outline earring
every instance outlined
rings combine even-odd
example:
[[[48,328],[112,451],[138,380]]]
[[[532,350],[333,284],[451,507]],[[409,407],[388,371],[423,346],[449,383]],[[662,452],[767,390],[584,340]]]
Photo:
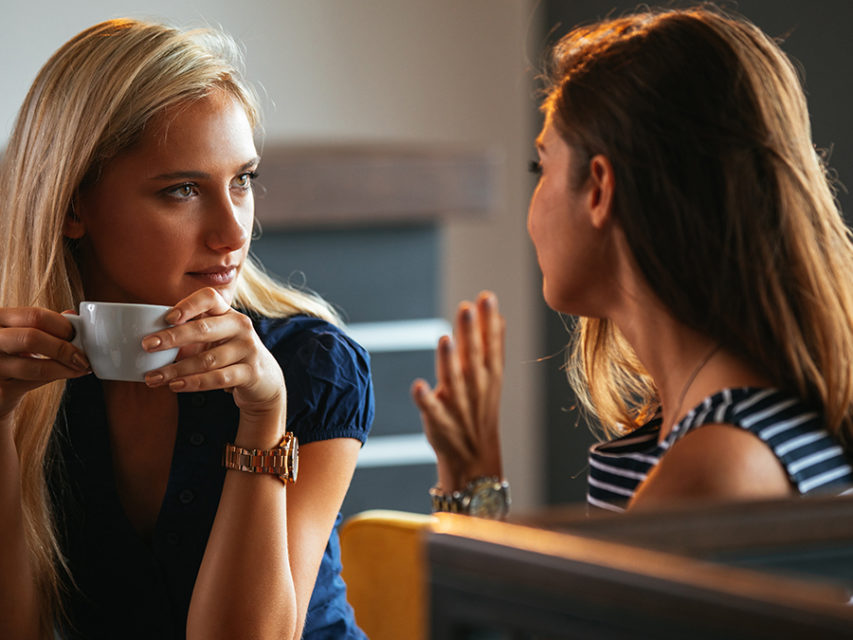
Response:
[[[250,238],[253,241],[259,239],[263,233],[261,224],[257,217],[253,217],[252,230]]]

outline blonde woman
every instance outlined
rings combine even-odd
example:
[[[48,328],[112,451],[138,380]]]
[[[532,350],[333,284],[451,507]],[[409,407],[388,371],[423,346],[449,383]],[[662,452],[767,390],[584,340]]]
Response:
[[[0,270],[0,451],[3,459],[0,510],[0,636],[7,638],[65,637],[216,638],[361,638],[341,582],[336,528],[339,509],[374,415],[368,356],[338,328],[335,314],[323,301],[272,282],[248,257],[253,215],[252,183],[260,160],[253,140],[259,117],[255,97],[240,76],[235,43],[216,31],[187,32],[134,20],[113,20],[88,28],[61,47],[40,71],[23,105],[3,159]],[[90,374],[85,356],[69,343],[73,329],[62,313],[84,299],[169,305],[172,327],[147,337],[142,346],[151,351],[180,346],[177,362],[149,373],[144,383],[100,381]],[[222,467],[225,446],[272,451],[286,441],[286,431],[299,438],[300,472],[294,484],[272,475]]]
[[[588,501],[593,506],[615,511],[697,499],[756,499],[848,490],[853,484],[850,453],[853,431],[853,248],[811,137],[806,102],[792,64],[773,41],[748,21],[706,7],[686,10],[646,11],[575,29],[555,46],[547,76],[543,129],[537,140],[539,182],[530,203],[528,226],[542,272],[544,300],[555,310],[578,316],[570,368],[576,393],[612,441],[594,446],[590,454]],[[412,390],[438,458],[439,485],[432,491],[436,508],[470,511],[479,504],[483,515],[500,517],[506,511],[508,491],[502,482],[497,413],[502,370],[502,322],[494,295],[484,294],[477,303],[460,306],[454,341],[444,337],[438,349],[436,389],[418,380]]]

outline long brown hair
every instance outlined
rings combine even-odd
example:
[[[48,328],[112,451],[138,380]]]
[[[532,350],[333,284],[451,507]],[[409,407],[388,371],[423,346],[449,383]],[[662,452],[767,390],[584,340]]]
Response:
[[[72,246],[62,235],[63,223],[81,183],[96,179],[105,163],[138,140],[150,120],[168,106],[200,98],[215,90],[224,90],[241,103],[255,128],[260,120],[257,98],[241,76],[242,54],[233,40],[224,34],[211,29],[184,31],[158,24],[120,18],[97,24],[75,36],[55,53],[39,72],[22,106],[0,167],[0,188],[3,195],[0,222],[0,307],[37,306],[59,311],[76,307],[82,297],[82,285]],[[53,620],[61,604],[60,575],[63,566],[44,474],[57,463],[48,456],[49,442],[66,384],[61,380],[27,393],[15,413],[15,437],[22,476],[22,500],[27,536],[38,586],[44,635],[52,637]],[[338,323],[336,312],[314,295],[278,284],[251,261],[243,266],[233,305],[271,317],[307,313]]]
[[[853,249],[819,153],[813,147],[806,101],[795,68],[776,43],[746,19],[706,6],[690,9],[641,12],[576,29],[559,41],[552,51],[544,110],[551,115],[562,137],[585,159],[601,153],[611,161],[614,173],[613,216],[623,228],[635,260],[653,291],[678,320],[744,357],[778,386],[824,408],[828,428],[847,442],[853,433]],[[610,433],[632,429],[655,408],[659,400],[654,384],[614,325],[606,319],[581,319],[576,326],[569,374],[580,398]],[[576,167],[576,185],[585,181],[588,164]]]

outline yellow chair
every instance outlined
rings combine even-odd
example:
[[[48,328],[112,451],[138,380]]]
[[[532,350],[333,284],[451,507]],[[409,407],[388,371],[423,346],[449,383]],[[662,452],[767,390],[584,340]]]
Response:
[[[427,594],[423,534],[436,520],[434,516],[389,510],[370,510],[351,516],[340,527],[340,537],[343,569],[342,575],[347,585],[348,600],[354,609],[357,622],[371,640],[425,640],[427,636]]]

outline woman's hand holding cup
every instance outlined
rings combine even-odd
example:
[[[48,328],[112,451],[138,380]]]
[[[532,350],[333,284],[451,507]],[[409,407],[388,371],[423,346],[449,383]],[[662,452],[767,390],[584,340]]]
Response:
[[[89,363],[84,354],[69,342],[74,333],[71,323],[62,314],[42,308],[29,307],[25,308],[0,308],[0,421],[11,414],[25,394],[33,389],[56,380],[80,377],[90,372]]]
[[[231,391],[243,417],[266,418],[275,413],[283,419],[286,409],[286,394],[283,374],[276,360],[261,342],[247,316],[233,309],[214,288],[204,288],[179,301],[166,316],[166,321],[175,326],[148,335],[142,342],[145,351],[154,352],[176,347],[180,349],[177,362],[147,373],[145,383],[150,387],[168,386],[173,391],[182,392],[224,389]]]

